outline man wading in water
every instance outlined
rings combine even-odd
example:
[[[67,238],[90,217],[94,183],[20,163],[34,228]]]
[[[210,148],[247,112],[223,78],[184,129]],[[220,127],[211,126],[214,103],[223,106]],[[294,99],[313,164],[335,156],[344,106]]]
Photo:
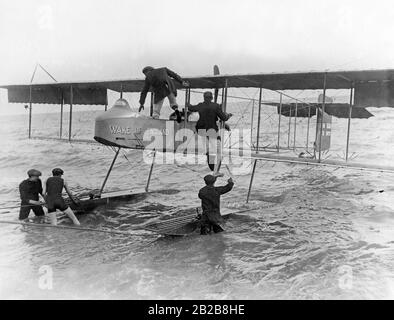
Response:
[[[57,226],[56,209],[58,209],[63,212],[72,220],[74,224],[79,226],[80,223],[74,214],[72,210],[65,202],[62,196],[63,187],[70,198],[75,204],[79,201],[75,199],[70,191],[66,182],[61,176],[64,174],[63,170],[59,168],[56,168],[52,170],[53,177],[48,178],[44,186],[44,196],[45,196],[48,209],[48,215],[52,224]]]
[[[33,210],[35,216],[39,217],[39,222],[44,222],[45,213],[42,207],[44,203],[43,201],[39,201],[39,195],[44,196],[41,180],[38,178],[41,176],[41,172],[35,169],[31,169],[27,172],[29,178],[25,180],[20,183],[19,188],[21,200],[21,206],[19,216],[19,220],[23,220],[27,221],[30,211]]]
[[[223,186],[215,187],[214,184],[216,180],[216,177],[212,175],[208,175],[204,177],[205,184],[207,185],[200,190],[198,195],[202,202],[202,208],[203,212],[201,218],[201,234],[204,235],[211,233],[212,229],[216,233],[224,231],[220,225],[223,221],[220,212],[220,196],[232,190],[234,184],[233,180],[229,177],[227,185]]]

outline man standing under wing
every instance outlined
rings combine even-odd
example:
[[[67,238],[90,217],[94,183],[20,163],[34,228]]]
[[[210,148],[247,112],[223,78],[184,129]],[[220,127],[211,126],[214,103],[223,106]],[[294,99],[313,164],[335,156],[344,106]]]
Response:
[[[181,122],[181,117],[180,113],[178,109],[178,104],[176,100],[177,92],[174,80],[178,82],[185,87],[189,86],[188,82],[183,80],[179,75],[169,69],[165,67],[156,69],[152,67],[148,66],[141,71],[146,75],[145,83],[140,96],[140,105],[139,112],[144,109],[144,105],[147,94],[151,88],[154,95],[153,113],[152,117],[157,120],[160,116],[160,112],[163,105],[164,99],[167,97],[170,103],[170,107],[175,111],[177,118],[177,122]]]
[[[204,101],[194,106],[189,104],[187,109],[192,112],[199,112],[199,119],[196,125],[196,130],[199,135],[206,137],[207,154],[208,158],[208,164],[210,168],[214,173],[214,175],[219,175],[219,167],[221,159],[221,138],[218,132],[219,129],[216,121],[220,120],[224,122],[228,120],[233,115],[230,113],[225,113],[219,104],[212,102],[213,96],[210,91],[204,92]],[[216,160],[212,155],[213,153],[217,154]]]
[[[61,176],[64,174],[63,170],[59,168],[56,168],[52,170],[53,177],[47,179],[44,185],[44,194],[46,198],[46,202],[48,207],[48,215],[52,224],[57,225],[56,213],[56,209],[57,209],[63,212],[72,220],[74,224],[79,226],[80,224],[74,213],[70,207],[66,204],[62,196],[63,187],[73,202],[77,202],[70,191],[66,182]]]

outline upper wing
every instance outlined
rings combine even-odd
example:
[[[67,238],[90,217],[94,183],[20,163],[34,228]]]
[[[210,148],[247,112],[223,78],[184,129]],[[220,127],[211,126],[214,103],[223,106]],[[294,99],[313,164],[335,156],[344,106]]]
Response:
[[[263,88],[273,90],[290,90],[323,89],[326,82],[326,89],[346,89],[355,88],[355,105],[360,107],[377,106],[394,106],[394,69],[389,69],[379,70],[342,71],[316,72],[270,73],[241,74],[187,77],[183,78],[190,83],[190,88],[211,89],[222,88],[227,84],[228,88],[248,87]],[[62,101],[67,104],[72,100],[74,104],[107,104],[107,89],[119,92],[140,92],[144,85],[144,79],[125,79],[123,80],[70,82],[43,84],[5,85],[0,87],[8,90],[8,96],[9,102],[24,103],[43,103],[60,104]]]

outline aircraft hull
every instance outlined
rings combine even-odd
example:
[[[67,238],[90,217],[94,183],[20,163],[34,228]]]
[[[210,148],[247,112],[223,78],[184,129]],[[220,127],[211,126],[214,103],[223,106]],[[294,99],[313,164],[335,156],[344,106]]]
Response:
[[[160,119],[129,117],[131,118],[113,118],[109,120],[100,121],[96,121],[95,128],[95,134],[94,139],[102,144],[124,148],[139,149],[155,149],[158,151],[168,152],[175,151],[183,142],[181,129],[188,129],[194,131],[196,122],[178,123],[176,121]]]
[[[172,120],[158,119],[151,118],[131,110],[126,100],[119,99],[112,108],[96,117],[94,139],[100,143],[111,146],[135,149],[149,149],[158,151],[169,152],[176,151],[186,143],[189,145],[190,140],[197,140],[195,133],[194,135],[196,122],[192,121],[178,123]],[[188,149],[188,152],[192,151]]]

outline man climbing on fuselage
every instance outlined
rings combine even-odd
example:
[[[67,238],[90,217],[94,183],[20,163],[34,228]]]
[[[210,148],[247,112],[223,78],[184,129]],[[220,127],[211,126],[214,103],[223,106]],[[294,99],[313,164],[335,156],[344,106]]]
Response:
[[[165,99],[167,97],[170,103],[170,107],[175,111],[177,118],[177,122],[181,122],[181,117],[180,113],[178,109],[178,104],[176,100],[177,92],[174,80],[180,83],[182,86],[186,87],[190,86],[188,82],[183,80],[179,75],[169,69],[165,67],[161,68],[155,68],[148,66],[141,71],[146,75],[145,83],[140,96],[140,105],[139,112],[144,109],[144,105],[146,98],[147,94],[151,89],[154,95],[153,112],[152,116],[154,119],[158,119]]]

